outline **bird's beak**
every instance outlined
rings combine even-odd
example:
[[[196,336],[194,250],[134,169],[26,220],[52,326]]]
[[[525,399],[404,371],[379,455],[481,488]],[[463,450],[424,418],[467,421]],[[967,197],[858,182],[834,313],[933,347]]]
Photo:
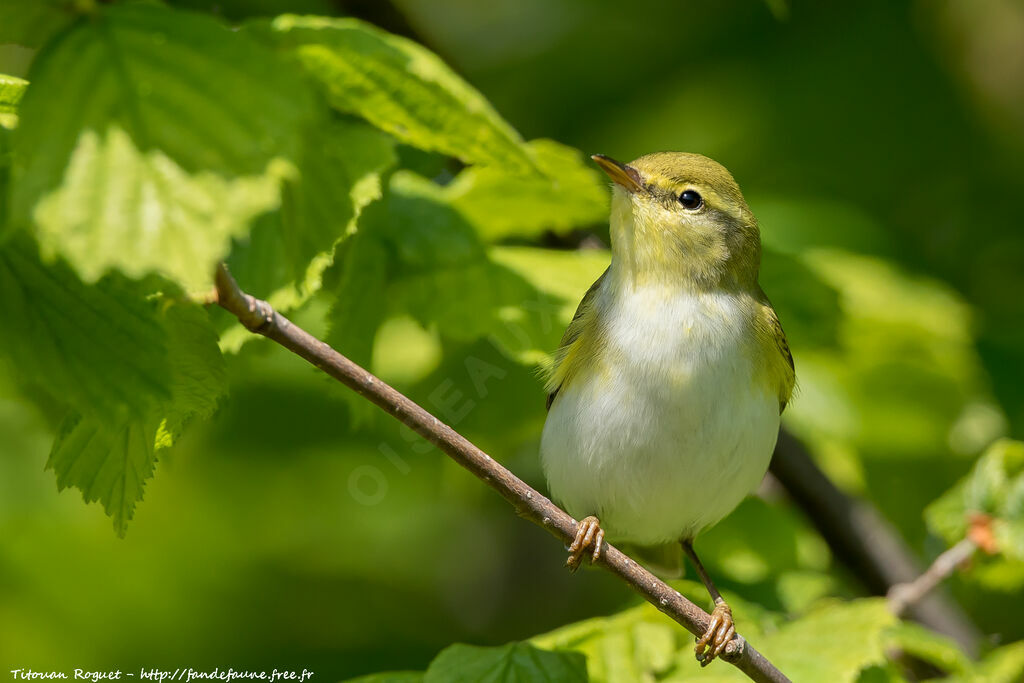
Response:
[[[613,181],[631,193],[637,193],[646,190],[637,170],[630,166],[619,162],[607,156],[600,154],[596,154],[591,157],[607,174]]]

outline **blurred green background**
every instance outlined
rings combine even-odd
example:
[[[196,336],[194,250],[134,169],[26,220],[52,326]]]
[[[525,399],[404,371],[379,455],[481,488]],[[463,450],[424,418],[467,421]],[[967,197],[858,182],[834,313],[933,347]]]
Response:
[[[966,472],[984,447],[1000,435],[1024,436],[1024,136],[1024,6],[1014,0],[827,3],[741,0],[713,2],[577,0],[397,0],[389,2],[194,2],[175,4],[218,13],[230,21],[283,11],[357,15],[428,45],[478,88],[527,139],[542,137],[627,160],[655,150],[685,150],[713,156],[734,172],[762,226],[765,249],[762,283],[776,304],[795,353],[800,390],[784,422],[810,445],[821,466],[847,491],[872,499],[924,560],[946,547],[926,531],[921,511]],[[231,396],[213,420],[192,426],[180,447],[162,460],[125,539],[117,539],[99,505],[85,506],[74,489],[56,494],[53,474],[43,470],[58,415],[31,407],[0,369],[0,662],[34,669],[167,667],[312,668],[325,681],[386,669],[420,669],[451,641],[501,644],[638,603],[638,598],[605,572],[565,573],[560,544],[512,515],[504,501],[388,420],[353,408],[347,396],[298,358],[258,340],[230,358]],[[536,486],[543,487],[536,450],[545,412],[542,385],[533,368],[510,361],[489,339],[454,338],[404,315],[388,320],[377,333],[372,368]],[[770,609],[796,613],[822,595],[855,596],[862,590],[786,497],[770,492],[751,500],[697,543],[710,569],[726,589]],[[1024,639],[1024,566],[993,560],[952,581],[953,594],[993,643]],[[556,247],[607,243],[607,226],[596,223],[588,233],[529,240]],[[24,47],[0,46],[0,72],[23,75],[33,53]],[[323,335],[324,302],[314,301],[297,319]],[[530,342],[552,350],[561,330],[549,320]],[[603,255],[595,251],[579,268],[599,274]]]

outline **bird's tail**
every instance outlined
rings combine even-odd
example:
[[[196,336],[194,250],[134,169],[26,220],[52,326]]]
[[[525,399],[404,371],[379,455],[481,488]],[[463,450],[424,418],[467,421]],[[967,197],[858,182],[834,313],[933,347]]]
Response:
[[[656,546],[637,546],[630,544],[615,544],[623,551],[661,579],[669,580],[682,578],[685,574],[685,564],[681,545],[677,542]]]

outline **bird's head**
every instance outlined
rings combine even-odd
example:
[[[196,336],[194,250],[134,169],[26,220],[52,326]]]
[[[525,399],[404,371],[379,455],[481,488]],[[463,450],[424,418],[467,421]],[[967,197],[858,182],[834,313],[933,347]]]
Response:
[[[614,180],[611,213],[613,269],[618,276],[634,282],[658,282],[702,289],[730,289],[756,286],[760,257],[760,237],[757,223],[731,174],[717,162],[696,153],[660,152],[643,156],[626,165],[603,155],[593,155],[593,160]]]

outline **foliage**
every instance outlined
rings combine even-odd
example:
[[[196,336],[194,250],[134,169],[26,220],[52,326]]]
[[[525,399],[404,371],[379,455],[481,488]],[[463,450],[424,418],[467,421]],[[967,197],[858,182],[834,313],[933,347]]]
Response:
[[[742,619],[747,637],[794,681],[855,681],[862,670],[885,661],[882,645],[884,632],[895,620],[880,600],[854,601],[843,605],[824,603],[810,610],[798,620],[786,623],[774,614],[730,596],[728,600],[737,618]],[[596,619],[569,626],[537,638],[533,641],[543,647],[575,650],[586,653],[590,680],[594,682],[627,683],[649,680],[686,681],[708,679],[692,665],[692,636],[678,625],[667,621],[652,606],[644,605],[608,618]],[[743,681],[746,676],[734,670],[717,670],[713,680]],[[699,583],[680,584],[683,593],[699,601],[703,588]],[[858,634],[853,643],[848,635],[852,633]]]
[[[330,104],[341,111],[359,115],[402,141],[422,149],[450,154],[465,162],[499,165],[510,171],[529,173],[535,169],[535,164],[514,129],[498,115],[484,97],[455,74],[435,55],[414,43],[357,20],[281,15],[262,28],[276,44],[289,50],[302,65],[323,86]]]
[[[982,629],[1007,643],[973,659],[949,640],[895,619],[834,561],[825,542],[791,502],[770,494],[749,500],[697,544],[727,592],[743,634],[796,681],[902,681],[905,653],[963,681],[1020,679],[1024,569],[1020,442],[993,440],[1022,425],[1022,335],[1018,233],[1005,228],[1017,217],[1016,134],[998,122],[1020,102],[999,89],[998,72],[956,83],[975,63],[965,58],[941,75],[899,7],[793,8],[779,25],[767,9],[705,8],[678,16],[659,8],[599,1],[583,10],[571,3],[343,3],[362,18],[284,14],[335,11],[327,2],[117,2],[12,0],[0,9],[0,59],[0,137],[0,587],[0,643],[36,668],[90,661],[97,667],[148,666],[154,642],[188,665],[288,661],[336,678],[393,669],[357,680],[740,680],[730,666],[696,667],[690,635],[601,575],[562,576],[560,547],[516,521],[486,490],[351,393],[342,393],[288,355],[261,342],[207,303],[215,265],[225,260],[241,284],[423,404],[539,487],[535,452],[545,411],[537,369],[546,363],[581,295],[608,264],[606,183],[581,150],[629,155],[672,146],[711,154],[733,168],[761,222],[765,250],[760,281],[778,309],[796,358],[800,389],[785,418],[839,485],[876,503],[925,559],[962,538],[979,512],[988,519],[1000,556],[978,561],[954,580],[954,591]],[[978,19],[998,5],[956,16],[954,3],[924,11],[915,28],[952,45],[975,45]],[[850,85],[870,77],[876,97],[849,98]],[[98,507],[52,495],[54,479]],[[963,121],[968,106],[995,118],[985,124]],[[685,595],[706,602],[698,584],[680,582]],[[872,44],[883,73],[859,57]],[[100,507],[125,541],[113,542]],[[416,31],[442,55],[403,35]],[[91,561],[68,571],[72,554]],[[125,612],[147,617],[126,627]]]
[[[443,650],[423,673],[409,672],[394,672],[377,674],[353,679],[348,683],[474,683],[478,681],[491,681],[498,683],[536,682],[541,683],[584,683],[588,680],[584,659],[576,653],[551,652],[536,648],[527,643],[512,643],[501,647],[479,647],[457,644]]]
[[[1002,440],[993,444],[977,461],[969,474],[925,510],[925,517],[931,529],[951,545],[964,537],[970,537],[988,553],[1019,567],[1024,560],[1024,442]]]

